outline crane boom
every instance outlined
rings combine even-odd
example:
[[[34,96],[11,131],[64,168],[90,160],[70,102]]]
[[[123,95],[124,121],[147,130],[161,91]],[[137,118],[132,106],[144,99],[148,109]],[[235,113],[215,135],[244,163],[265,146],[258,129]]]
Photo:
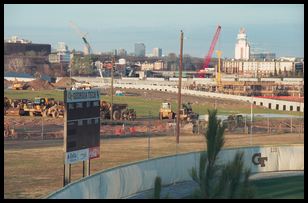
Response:
[[[86,54],[91,54],[92,52],[92,50],[90,45],[86,39],[85,36],[86,38],[87,33],[85,33],[81,32],[79,28],[78,28],[76,24],[71,21],[70,20],[69,24],[82,39],[87,49],[87,51],[88,53]]]
[[[210,62],[214,49],[220,33],[221,27],[219,24],[218,26],[215,33],[213,40],[212,40],[210,48],[206,57],[204,61],[203,69],[204,67],[204,69],[208,68],[208,66]]]

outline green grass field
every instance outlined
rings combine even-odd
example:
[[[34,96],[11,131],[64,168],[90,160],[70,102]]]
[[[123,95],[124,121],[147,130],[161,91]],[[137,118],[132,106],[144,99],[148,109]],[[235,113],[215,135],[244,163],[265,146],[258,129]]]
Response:
[[[159,99],[151,99],[142,97],[132,96],[114,96],[114,103],[127,103],[129,107],[135,109],[137,113],[137,117],[152,116],[158,117],[159,110],[162,100],[158,98]],[[53,98],[59,101],[63,101],[63,91],[55,90],[34,91],[30,90],[4,90],[4,96],[14,99],[28,99],[32,100],[38,96],[42,97]],[[250,114],[250,106],[248,103],[246,107],[241,106],[242,104],[238,106],[232,105],[220,105],[218,101],[217,107],[218,109],[218,114],[239,114],[241,113]],[[292,115],[303,116],[303,112],[284,112],[282,111],[265,109],[260,107],[254,107],[254,113],[264,113],[287,114]],[[208,103],[201,103],[197,104],[192,104],[193,110],[201,115],[207,114],[209,108],[213,108],[213,105],[209,105]],[[109,102],[112,100],[110,96],[101,95],[101,99],[105,100]],[[171,102],[173,111],[176,112],[176,108],[177,106],[176,102]]]
[[[304,176],[295,176],[291,177],[287,177],[270,179],[258,180],[252,181],[253,185],[256,187],[256,191],[255,198],[258,199],[304,199]]]

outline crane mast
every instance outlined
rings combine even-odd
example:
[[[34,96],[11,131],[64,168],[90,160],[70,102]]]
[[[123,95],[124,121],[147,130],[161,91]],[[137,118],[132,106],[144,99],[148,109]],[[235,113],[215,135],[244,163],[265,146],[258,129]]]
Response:
[[[92,52],[92,51],[91,47],[89,43],[86,39],[86,37],[87,33],[85,33],[81,32],[79,28],[78,28],[76,24],[71,21],[69,23],[70,25],[75,31],[82,39],[85,45],[87,51],[85,52],[88,52],[84,54],[91,54]]]
[[[215,34],[211,43],[210,48],[204,60],[203,69],[202,69],[198,71],[199,75],[199,77],[204,77],[204,75],[206,71],[206,69],[207,69],[212,57],[213,52],[216,44],[219,37],[220,31],[221,31],[221,27],[219,24],[216,30]]]
[[[219,36],[221,28],[222,27],[218,25],[218,26],[215,33],[213,40],[212,40],[210,48],[206,57],[204,61],[204,63],[203,68],[205,69],[206,67],[207,69],[210,62],[213,52]]]

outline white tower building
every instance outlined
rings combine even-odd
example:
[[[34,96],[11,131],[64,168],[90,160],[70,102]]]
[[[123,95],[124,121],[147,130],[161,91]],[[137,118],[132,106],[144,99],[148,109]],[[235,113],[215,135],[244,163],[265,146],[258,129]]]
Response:
[[[237,42],[235,48],[235,59],[237,59],[248,60],[250,55],[250,47],[247,41],[247,36],[244,28],[241,28],[239,34],[237,36]]]

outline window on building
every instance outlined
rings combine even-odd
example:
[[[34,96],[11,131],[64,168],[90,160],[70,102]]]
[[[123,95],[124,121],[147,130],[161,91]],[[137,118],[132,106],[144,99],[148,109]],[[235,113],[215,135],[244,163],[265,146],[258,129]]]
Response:
[[[279,104],[276,104],[276,110],[279,110]]]
[[[299,113],[300,110],[300,106],[297,106],[297,110]]]
[[[95,107],[99,106],[99,101],[94,101],[93,103],[93,107]]]
[[[86,102],[86,106],[87,108],[91,107],[91,102]]]
[[[283,110],[286,110],[286,105],[283,105]]]
[[[290,111],[293,111],[293,106],[290,106]]]
[[[269,103],[268,106],[269,109],[271,109],[271,103]]]
[[[77,104],[76,102],[76,108],[82,108],[83,106],[82,102],[78,102]]]
[[[260,102],[260,106],[263,106],[263,102]]]

